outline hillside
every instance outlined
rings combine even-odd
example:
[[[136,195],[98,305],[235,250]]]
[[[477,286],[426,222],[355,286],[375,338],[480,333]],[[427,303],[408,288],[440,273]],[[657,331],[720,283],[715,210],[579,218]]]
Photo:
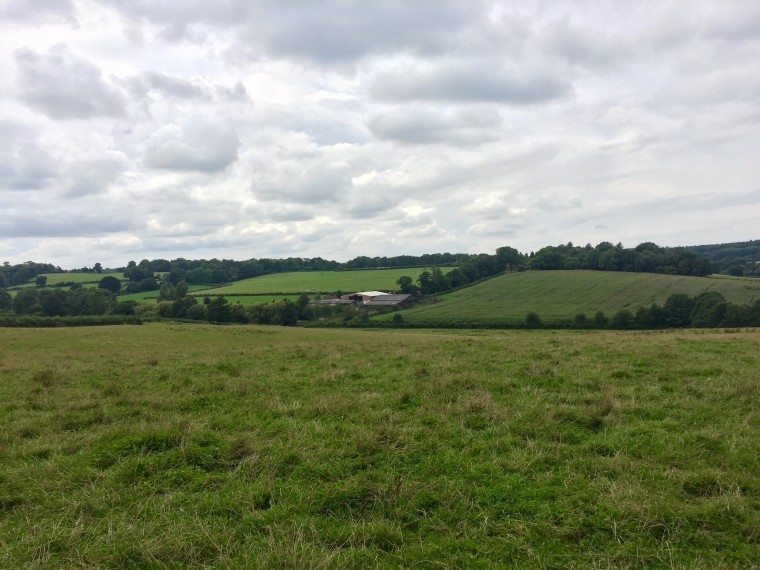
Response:
[[[693,246],[682,248],[687,251],[706,258],[712,263],[716,272],[727,273],[735,275],[760,276],[760,240],[751,240],[753,241]]]
[[[536,311],[544,320],[570,318],[579,313],[591,315],[600,310],[610,314],[625,308],[635,311],[640,305],[663,304],[667,297],[675,293],[684,293],[694,296],[708,290],[719,292],[732,302],[747,304],[760,297],[760,281],[747,279],[723,277],[697,277],[636,273],[587,271],[529,271],[502,275],[474,286],[441,296],[439,302],[415,307],[402,313],[407,323],[490,322],[512,323],[523,320],[528,311]],[[376,317],[382,320],[390,319],[391,315]]]
[[[399,277],[406,275],[416,275],[426,268],[407,268],[402,269],[308,272],[294,272],[271,274],[238,281],[226,286],[204,290],[201,294],[218,295],[257,295],[277,293],[287,293],[291,294],[306,293],[321,293],[338,291],[351,292],[366,290],[377,290],[392,291],[398,288],[396,282]]]

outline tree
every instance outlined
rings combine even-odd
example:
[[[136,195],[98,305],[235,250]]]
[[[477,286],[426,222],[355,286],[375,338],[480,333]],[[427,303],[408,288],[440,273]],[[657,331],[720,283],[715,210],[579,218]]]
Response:
[[[534,329],[541,328],[542,324],[539,315],[535,312],[531,311],[526,315],[525,322],[525,327],[529,329]]]
[[[708,291],[700,294],[696,297],[694,307],[691,313],[691,326],[696,327],[719,327],[724,318],[728,304],[725,298],[720,293],[713,291]]]
[[[43,275],[38,275],[35,279],[35,285],[40,288],[45,287],[45,286],[47,282],[47,277]]]
[[[20,289],[13,300],[13,309],[18,314],[34,314],[39,313],[41,309],[38,303],[38,292],[35,288],[28,287]]]
[[[431,279],[431,284],[433,292],[439,292],[447,290],[449,287],[449,283],[446,277],[438,267],[434,267],[432,270]]]
[[[47,289],[39,292],[38,299],[42,314],[46,316],[61,316],[65,315],[65,301],[66,293],[59,289]]]
[[[102,267],[100,263],[98,262],[99,263],[95,263],[93,267],[94,271],[98,274],[102,273]]]
[[[299,297],[296,304],[298,309],[298,318],[304,318],[306,309],[309,304],[309,298],[306,293],[302,293]]]
[[[221,296],[216,297],[207,304],[207,317],[210,322],[215,323],[229,322],[231,317],[230,308],[226,299]]]
[[[294,325],[297,323],[299,316],[299,310],[297,305],[291,301],[286,300],[282,309],[281,316],[281,324],[284,326],[289,326]]]
[[[5,311],[10,311],[13,305],[13,298],[11,294],[4,289],[0,289],[0,312]]]
[[[99,281],[98,288],[110,291],[113,293],[118,293],[121,288],[121,283],[119,279],[113,276],[105,276]]]
[[[501,268],[510,271],[516,271],[519,267],[522,261],[523,257],[519,252],[519,251],[511,247],[501,247],[496,249],[496,256]]]
[[[604,312],[600,310],[595,313],[594,318],[594,323],[597,327],[602,328],[606,326],[608,322],[608,318],[605,316]]]
[[[423,295],[424,294],[429,294],[434,292],[433,286],[432,275],[429,271],[424,271],[418,276],[419,287]]]
[[[664,308],[666,315],[666,325],[676,328],[681,327],[688,327],[691,322],[691,314],[694,308],[695,302],[693,298],[683,293],[677,293],[668,297],[665,303]]]
[[[630,328],[634,320],[633,314],[627,309],[622,309],[613,316],[612,323],[613,328],[621,329],[625,329]]]
[[[406,294],[414,294],[418,291],[411,277],[407,276],[402,276],[397,279],[396,283],[399,287],[400,292]]]

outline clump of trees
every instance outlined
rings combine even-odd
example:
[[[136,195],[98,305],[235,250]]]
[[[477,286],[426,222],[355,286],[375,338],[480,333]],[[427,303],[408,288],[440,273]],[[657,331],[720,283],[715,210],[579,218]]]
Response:
[[[7,288],[25,284],[33,280],[41,273],[47,273],[62,272],[61,268],[51,264],[37,263],[29,261],[21,264],[12,265],[8,262],[4,262],[0,269],[0,288]]]
[[[104,289],[86,288],[79,286],[67,291],[57,288],[53,289],[26,287],[18,290],[14,298],[6,289],[0,289],[0,312],[11,315],[22,316],[65,317],[90,316],[111,314],[128,315],[134,314],[134,307],[136,303],[132,301],[118,302],[112,293]]]
[[[496,275],[506,270],[513,271],[524,269],[524,256],[514,248],[508,247],[497,248],[495,255],[484,254],[470,255],[460,260],[457,266],[445,273],[441,268],[434,266],[430,271],[426,270],[421,273],[415,282],[410,276],[402,276],[396,282],[401,293],[426,295],[438,293],[458,288],[484,278]]]

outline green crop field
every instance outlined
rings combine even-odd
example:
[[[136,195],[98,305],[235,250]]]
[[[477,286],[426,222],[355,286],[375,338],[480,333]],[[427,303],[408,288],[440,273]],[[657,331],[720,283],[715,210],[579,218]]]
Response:
[[[59,329],[0,329],[0,568],[760,568],[760,331],[597,332],[330,330],[176,324]]]
[[[760,297],[760,280],[679,276],[637,273],[586,271],[529,271],[502,275],[474,286],[441,296],[439,302],[416,307],[403,312],[404,320],[409,323],[442,322],[502,322],[513,323],[522,320],[529,311],[536,311],[542,319],[572,318],[581,311],[590,317],[598,310],[611,314],[625,308],[634,312],[638,307],[656,302],[662,305],[672,293],[684,293],[695,296],[707,290],[720,292],[731,302],[747,304]],[[384,315],[376,318],[387,320],[391,315]]]
[[[95,273],[69,272],[71,273],[45,273],[41,275],[47,278],[47,284],[48,286],[64,282],[72,282],[80,284],[91,283],[99,283],[102,278],[107,276],[111,276],[123,281],[125,280],[122,273],[103,273],[99,274]]]
[[[399,277],[406,275],[415,278],[426,269],[423,268],[403,269],[308,272],[293,272],[272,274],[239,281],[233,283],[227,286],[208,290],[208,294],[252,294],[285,293],[297,294],[302,293],[343,291],[344,292],[354,292],[368,290],[392,291],[398,288],[396,282]]]

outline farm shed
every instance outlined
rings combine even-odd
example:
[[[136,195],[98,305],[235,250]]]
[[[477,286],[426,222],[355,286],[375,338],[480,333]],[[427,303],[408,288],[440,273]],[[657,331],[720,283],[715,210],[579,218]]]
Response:
[[[379,291],[365,291],[341,296],[341,299],[351,301],[358,303],[365,304],[378,298],[382,298],[391,294]]]
[[[411,294],[387,294],[382,296],[376,297],[364,303],[363,306],[368,307],[390,307],[405,308],[413,303],[414,299]]]
[[[311,301],[310,304],[333,305],[351,305],[369,308],[391,307],[400,308],[405,308],[413,304],[417,300],[414,296],[407,294],[393,294],[376,291],[365,291],[344,295],[339,298],[331,298]]]

